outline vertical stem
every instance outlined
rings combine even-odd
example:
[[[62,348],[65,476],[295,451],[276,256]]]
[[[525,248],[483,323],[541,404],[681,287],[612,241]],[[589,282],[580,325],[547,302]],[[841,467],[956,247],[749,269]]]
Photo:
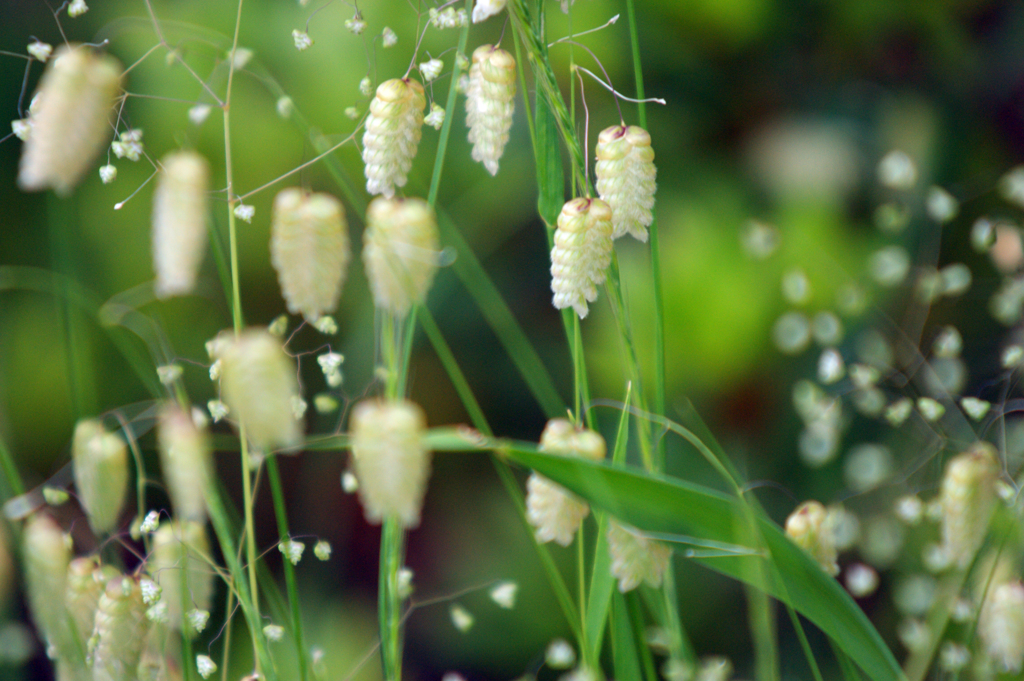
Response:
[[[379,586],[378,603],[380,626],[382,665],[385,681],[401,681],[402,652],[401,633],[401,598],[399,592],[399,572],[404,563],[404,529],[397,517],[386,517],[383,523],[379,567]],[[390,311],[384,311],[381,343],[387,371],[386,397],[390,400],[401,399],[404,388],[403,374],[405,373],[404,350],[398,329],[404,327],[404,319],[397,319]]]

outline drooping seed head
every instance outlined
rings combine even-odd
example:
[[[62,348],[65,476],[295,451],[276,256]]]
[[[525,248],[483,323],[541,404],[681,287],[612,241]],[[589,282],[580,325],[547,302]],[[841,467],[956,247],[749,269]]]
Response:
[[[380,84],[370,105],[370,112],[366,120],[363,141],[363,157],[367,182],[367,190],[371,195],[380,194],[388,198],[394,195],[395,188],[404,186],[420,141],[426,100],[422,84],[410,79],[391,79]]]
[[[281,341],[260,327],[242,331],[237,338],[229,331],[222,332],[211,344],[214,354],[213,359],[221,360],[221,386],[223,398],[233,416],[244,425],[246,436],[255,447],[263,451],[297,445],[301,439],[301,429],[292,412],[292,398],[299,395],[294,363],[284,352]]]
[[[1002,672],[1018,673],[1024,664],[1024,585],[1019,580],[995,586],[986,600],[981,612],[978,624],[978,635],[985,651],[996,663]]]
[[[155,292],[158,298],[187,294],[193,290],[207,240],[209,168],[205,159],[195,152],[186,150],[169,153],[161,161],[162,169],[158,176],[153,201],[152,226],[152,243],[154,267],[156,275]]]
[[[612,224],[613,212],[607,203],[601,199],[575,198],[565,204],[558,218],[551,256],[552,290],[554,294],[553,304],[558,309],[573,307],[581,319],[588,315],[588,303],[596,300],[598,286],[604,283],[612,252]]]
[[[589,511],[588,505],[555,483],[533,472],[527,482],[527,520],[536,528],[535,533],[537,540],[543,543],[554,541],[563,546],[571,545],[576,531]],[[606,453],[605,443],[602,437],[594,431],[583,429],[578,430],[566,419],[550,420],[541,435],[540,446],[541,451],[568,456],[582,457],[594,461],[602,460]]]
[[[66,643],[58,648],[58,680],[63,681],[92,681],[92,670],[87,663],[87,644],[94,630],[95,618],[99,600],[109,579],[119,575],[116,569],[110,566],[100,566],[96,557],[82,557],[72,560],[68,567],[65,603],[70,623],[74,626]]]
[[[367,209],[362,256],[376,306],[400,316],[405,315],[414,303],[424,301],[436,271],[439,243],[435,211],[420,198],[394,199],[377,198],[373,200]]]
[[[610,205],[613,215],[613,239],[628,233],[644,243],[648,240],[647,228],[653,221],[652,211],[656,186],[656,171],[650,135],[644,129],[637,126],[611,126],[600,133],[595,155],[597,159],[595,171],[597,179],[596,188],[601,198]]]
[[[514,107],[514,100],[516,88],[516,61],[507,51],[488,45],[482,45],[474,51],[466,95],[467,126],[469,130],[468,140],[473,144],[472,155],[473,160],[482,162],[491,175],[496,175],[499,167],[498,162],[508,141]]]
[[[128,486],[128,454],[126,444],[120,436],[108,432],[98,420],[81,420],[76,426],[73,438],[72,451],[75,481],[79,499],[93,529],[98,534],[109,532],[115,527],[126,498]]]
[[[122,70],[118,60],[85,46],[70,45],[59,48],[49,63],[39,85],[37,104],[30,115],[31,133],[24,147],[17,181],[22,190],[31,191],[53,188],[59,195],[66,196],[79,182],[111,136],[110,118],[120,89]]]
[[[43,637],[52,645],[59,648],[68,641],[68,623],[66,605],[60,596],[65,593],[71,552],[64,533],[54,520],[45,514],[34,514],[26,524],[23,537],[23,555],[27,597],[33,620]]]
[[[290,313],[301,314],[312,324],[322,315],[331,313],[336,309],[345,279],[350,258],[350,249],[346,221],[341,203],[332,195],[320,193],[309,194],[298,188],[290,188],[282,191],[276,196],[273,207],[271,246],[271,262],[277,271],[282,293]]]
[[[176,516],[181,519],[206,522],[206,503],[205,498],[211,478],[211,451],[206,430],[197,426],[191,415],[185,412],[174,403],[169,402],[161,409],[157,435],[163,476]]]
[[[644,536],[635,530],[612,519],[609,523],[607,538],[609,551],[612,559],[610,568],[613,575],[618,579],[620,592],[625,593],[637,587],[642,581],[653,587],[659,587],[664,573],[668,566],[671,550],[668,546]]]
[[[949,562],[961,568],[967,568],[986,535],[989,522],[996,503],[996,486],[1000,468],[994,447],[986,442],[978,442],[966,451],[952,458],[947,464],[941,486],[939,499],[942,511],[942,548]]]
[[[94,630],[91,642],[91,656],[94,681],[135,681],[137,669],[149,627],[141,589],[137,580],[129,576],[118,576],[110,579],[98,601]]]
[[[396,401],[366,400],[356,405],[351,416],[352,449],[354,466],[359,482],[358,488],[367,521],[377,525],[387,518],[397,518],[404,527],[416,527],[419,523],[422,504],[430,471],[431,452],[426,448],[423,437],[426,424],[425,414],[418,405],[404,400]]]
[[[163,523],[153,536],[153,550],[147,568],[162,590],[162,598],[167,604],[168,623],[171,627],[181,630],[183,621],[182,614],[195,609],[203,611],[210,609],[213,594],[214,572],[206,561],[210,553],[209,544],[204,525],[198,522],[176,521]],[[191,637],[196,633],[190,625],[185,632]]]
[[[799,546],[809,553],[814,560],[830,575],[838,575],[837,554],[835,540],[834,523],[825,507],[817,501],[807,501],[800,505],[786,520],[785,529],[787,535]]]

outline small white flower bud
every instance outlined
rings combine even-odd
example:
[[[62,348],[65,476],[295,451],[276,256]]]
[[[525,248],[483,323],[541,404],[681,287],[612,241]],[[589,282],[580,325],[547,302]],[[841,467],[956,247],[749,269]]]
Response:
[[[36,40],[27,46],[27,51],[32,57],[41,62],[46,62],[52,53],[53,49],[52,45]]]
[[[508,0],[476,0],[473,10],[472,19],[473,24],[479,23],[490,17],[495,15],[504,10]]]
[[[77,18],[89,10],[89,9],[84,0],[72,0],[67,9],[68,16],[72,18]]]
[[[426,202],[418,198],[396,199],[377,198],[367,208],[362,257],[376,306],[400,316],[406,314],[414,303],[424,301],[436,271],[439,241],[435,212]]]
[[[366,23],[363,19],[360,13],[357,10],[355,14],[351,19],[346,20],[344,23],[345,28],[355,35],[360,35],[366,29]]]
[[[553,304],[558,310],[572,306],[581,319],[588,315],[588,303],[597,300],[597,287],[604,282],[612,251],[612,209],[601,199],[575,198],[565,204],[558,218],[551,256],[552,290],[554,294]]]
[[[469,130],[469,141],[473,144],[472,159],[483,163],[492,176],[497,174],[498,162],[508,141],[514,107],[514,99],[516,88],[516,61],[509,52],[489,45],[483,45],[474,50],[466,95],[467,126]]]
[[[309,194],[298,188],[289,188],[278,193],[273,204],[271,247],[271,262],[277,271],[282,293],[290,313],[301,314],[310,322],[315,322],[321,315],[333,312],[337,307],[347,271],[350,255],[347,225],[341,203],[331,195],[320,193]]]
[[[11,123],[12,133],[23,142],[28,141],[32,127],[30,118],[14,120]]]
[[[326,414],[335,412],[340,406],[338,400],[329,394],[322,393],[316,395],[314,398],[314,407],[318,414]]]
[[[555,483],[533,472],[527,482],[527,519],[536,529],[535,533],[537,540],[543,543],[554,541],[563,546],[569,546],[582,521],[590,511],[588,505]],[[541,436],[540,443],[541,451],[572,457],[580,457],[595,461],[604,459],[606,452],[605,442],[599,434],[588,429],[577,430],[567,419],[555,419],[548,422]]]
[[[371,80],[368,76],[362,78],[359,83],[359,90],[362,95],[368,97],[373,93],[373,89]]]
[[[139,529],[142,534],[149,534],[157,530],[159,526],[159,513],[154,510],[147,513],[142,522]]]
[[[271,642],[279,642],[284,637],[284,628],[279,625],[271,625],[264,626],[263,631],[264,636]]]
[[[292,32],[293,41],[295,46],[298,51],[303,51],[312,46],[313,42],[307,32],[294,29]]]
[[[100,177],[103,184],[110,184],[117,178],[117,167],[111,164],[108,164],[100,167],[99,172]]]
[[[434,101],[431,105],[430,113],[424,118],[424,124],[432,126],[435,130],[439,130],[443,125],[445,118],[445,110]]]
[[[206,104],[201,104],[191,107],[188,111],[188,117],[190,122],[194,125],[199,126],[205,121],[211,111],[211,106]]]
[[[786,533],[795,543],[806,551],[830,575],[838,575],[837,552],[835,545],[834,527],[828,512],[823,505],[815,501],[807,501],[800,505],[787,519],[785,526]]]
[[[653,221],[652,211],[656,186],[656,171],[650,135],[641,127],[620,125],[609,127],[600,133],[595,154],[597,161],[595,168],[597,190],[600,196],[612,208],[613,238],[618,238],[628,233],[644,243],[648,240],[647,228]]]
[[[418,67],[425,82],[429,82],[432,81],[438,77],[443,69],[443,61],[435,58],[432,58],[426,62],[420,63]]]
[[[237,338],[228,330],[217,337],[227,341],[221,346],[218,358],[222,360],[222,374],[221,383],[223,399],[233,413],[243,424],[248,438],[256,448],[264,452],[280,447],[292,447],[301,441],[300,424],[293,418],[291,397],[299,394],[294,363],[285,353],[279,340],[261,328],[243,330]]]
[[[995,487],[1000,470],[996,454],[992,445],[986,442],[978,442],[967,451],[950,459],[946,467],[939,496],[942,512],[942,547],[950,562],[961,568],[967,567],[986,536],[990,517],[995,507],[996,499]]]
[[[503,609],[511,609],[514,607],[516,594],[518,590],[518,586],[515,582],[505,581],[493,586],[489,592],[490,598]]]
[[[82,506],[89,518],[90,525],[96,533],[107,533],[115,527],[126,497],[128,484],[128,454],[126,444],[120,436],[107,432],[98,420],[83,420],[76,425],[72,447],[76,486]]]
[[[220,400],[211,400],[206,404],[214,423],[217,423],[225,417],[226,417],[229,412],[229,407]]]
[[[121,66],[113,57],[95,52],[91,47],[65,46],[60,48],[49,62],[41,80],[35,106],[30,108],[31,133],[23,149],[18,179],[19,187],[26,191],[36,191],[52,187],[60,196],[68,195],[90,166],[111,135],[109,121],[121,83]]]
[[[140,129],[129,129],[120,133],[118,141],[113,142],[111,147],[117,157],[122,158],[126,157],[131,161],[138,161],[141,157],[143,153],[143,146],[142,141],[143,131]]]
[[[159,174],[153,201],[152,232],[152,249],[156,278],[155,291],[158,298],[187,294],[192,291],[207,241],[207,228],[209,169],[205,159],[193,151],[180,151],[169,154],[162,159],[163,171]]]
[[[276,110],[279,116],[286,119],[290,118],[292,112],[294,108],[293,100],[287,96],[281,96],[276,103]]]
[[[395,45],[398,39],[394,31],[388,27],[384,27],[382,34],[382,44],[384,48],[389,48]]]
[[[973,397],[963,397],[960,403],[963,409],[973,420],[978,421],[985,417],[991,407],[991,403],[981,399]]]
[[[397,518],[404,527],[416,527],[420,520],[420,513],[430,471],[431,452],[425,447],[423,436],[426,425],[425,415],[419,405],[406,401],[365,400],[353,409],[350,426],[352,441],[351,446],[355,471],[359,481],[359,492],[367,521],[378,525],[387,517]]]
[[[321,333],[325,335],[335,335],[338,331],[338,327],[334,318],[328,315],[325,315],[318,318],[313,324],[314,328]]]
[[[575,663],[576,657],[575,652],[571,645],[563,639],[554,639],[547,647],[545,653],[546,664],[554,669],[566,669],[570,667]]]
[[[612,560],[610,568],[613,575],[618,580],[620,592],[625,593],[637,587],[642,581],[653,587],[659,587],[664,573],[668,566],[672,550],[664,544],[647,538],[632,528],[610,519],[607,536],[609,550]]]
[[[459,604],[453,604],[450,608],[450,616],[453,624],[458,631],[463,634],[468,633],[475,623],[475,619],[472,614]]]
[[[157,435],[162,469],[167,490],[172,502],[176,517],[201,523],[206,519],[206,494],[212,475],[211,449],[205,429],[198,428],[193,419],[174,403],[169,402],[161,409]]]
[[[239,203],[233,210],[234,215],[239,219],[247,223],[251,224],[255,211],[255,206]]]
[[[331,555],[332,549],[330,543],[325,540],[319,540],[314,547],[314,554],[320,561],[328,561]]]
[[[916,164],[904,151],[894,150],[885,155],[879,162],[877,169],[878,180],[881,184],[892,189],[905,190],[912,188],[917,181],[918,175]]]
[[[237,70],[244,69],[254,55],[253,51],[247,48],[239,47],[235,49],[233,61],[232,59],[233,68]]]
[[[409,598],[415,590],[415,586],[413,582],[414,576],[413,570],[407,566],[403,566],[398,570],[397,579],[397,594],[401,600],[405,600]]]
[[[217,671],[217,665],[209,656],[203,655],[197,655],[196,659],[197,671],[203,679],[207,679],[214,673]]]
[[[404,186],[419,144],[426,102],[423,86],[418,81],[407,79],[392,79],[380,84],[370,105],[370,113],[366,120],[363,141],[363,156],[368,194],[382,194],[389,199],[394,195],[395,188]]]
[[[188,624],[197,633],[201,633],[205,628],[208,622],[210,615],[209,611],[194,608],[187,612],[186,616]]]

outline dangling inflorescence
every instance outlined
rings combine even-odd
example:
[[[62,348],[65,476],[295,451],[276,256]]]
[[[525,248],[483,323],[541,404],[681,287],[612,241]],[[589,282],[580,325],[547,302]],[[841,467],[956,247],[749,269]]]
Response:
[[[805,550],[830,575],[838,575],[837,552],[835,543],[834,522],[826,508],[819,502],[813,500],[802,503],[786,520],[785,531],[792,541]]]
[[[76,486],[80,502],[89,520],[90,525],[97,534],[108,532],[115,528],[124,503],[128,487],[128,454],[126,442],[118,435],[107,431],[99,421],[90,419],[81,421],[76,425],[73,438],[72,453]]]
[[[650,136],[646,130],[637,126],[611,126],[600,133],[595,155],[597,159],[595,173],[597,178],[596,187],[600,197],[609,204],[613,213],[613,240],[628,233],[644,243],[648,238],[647,228],[653,221],[652,210],[654,203],[656,169],[653,163],[654,157]]]
[[[359,481],[359,492],[367,521],[378,525],[386,518],[397,518],[403,527],[410,528],[418,525],[430,470],[431,454],[423,439],[426,423],[425,415],[419,405],[403,400],[366,400],[356,405],[351,416],[352,450],[355,471]]]
[[[90,643],[90,650],[94,681],[129,681],[136,678],[136,671],[141,657],[149,625],[140,585],[135,578],[128,576],[110,578],[99,600],[95,616],[95,628]]]
[[[152,554],[147,568],[161,587],[163,599],[167,604],[168,624],[175,629],[181,630],[191,638],[196,632],[194,627],[185,625],[186,619],[183,615],[193,609],[209,610],[213,594],[214,576],[204,559],[210,554],[209,543],[204,524],[198,522],[174,520],[162,523],[152,538]]]
[[[18,179],[19,186],[25,191],[34,191],[52,187],[59,195],[67,195],[76,186],[110,137],[112,129],[109,119],[120,89],[122,69],[118,60],[89,47],[71,45],[60,48],[51,60],[41,80],[35,105],[31,107],[28,138],[23,150]]]
[[[553,304],[558,309],[573,307],[581,319],[588,315],[588,303],[596,300],[598,286],[605,281],[607,268],[610,264],[612,248],[612,211],[608,204],[601,199],[575,198],[565,204],[558,218],[551,256],[552,290],[554,294]]]
[[[637,587],[642,581],[653,587],[659,587],[664,573],[668,566],[672,550],[664,544],[646,537],[634,529],[610,518],[607,535],[609,551],[612,559],[610,570],[617,579],[620,592],[625,593]]]
[[[173,402],[168,402],[160,409],[157,433],[157,439],[163,476],[175,515],[179,519],[204,523],[207,517],[206,496],[212,476],[212,464],[209,440],[205,426],[197,425],[192,416]]]
[[[437,268],[439,238],[434,210],[420,198],[388,199],[377,197],[367,208],[362,257],[376,306],[400,316],[405,315],[414,303],[424,301]]]
[[[378,86],[374,100],[370,103],[370,112],[366,120],[362,154],[367,180],[367,190],[371,195],[380,194],[388,198],[394,196],[395,188],[404,186],[421,138],[426,99],[423,87],[419,82],[406,78],[388,80]]]
[[[942,509],[942,550],[950,564],[962,568],[968,567],[986,535],[989,521],[996,505],[996,484],[1000,470],[996,452],[989,442],[978,442],[966,451],[952,458],[947,464],[941,486],[939,501]]]
[[[321,193],[309,194],[298,188],[288,188],[277,194],[273,206],[271,249],[271,261],[278,273],[279,282],[289,312],[293,314],[301,313],[311,323],[336,309],[345,279],[350,258],[350,249],[346,223],[341,203],[332,195]]]
[[[467,125],[469,129],[468,139],[474,145],[471,153],[473,160],[482,162],[491,175],[496,175],[499,167],[498,162],[508,141],[514,107],[516,63],[511,54],[504,50],[490,45],[483,45],[474,50],[466,95]]]
[[[152,244],[154,267],[156,275],[155,292],[158,298],[187,294],[192,291],[207,241],[207,226],[209,169],[206,160],[196,152],[185,150],[168,154],[161,160],[162,170],[158,177],[153,203],[152,224]]]
[[[558,485],[534,472],[527,481],[527,519],[536,529],[535,533],[537,540],[543,543],[554,541],[563,546],[571,545],[576,531],[589,511],[588,505]],[[595,461],[604,459],[606,452],[605,440],[596,432],[586,429],[578,429],[566,419],[552,419],[546,426],[540,438],[540,450],[554,454],[579,457]]]

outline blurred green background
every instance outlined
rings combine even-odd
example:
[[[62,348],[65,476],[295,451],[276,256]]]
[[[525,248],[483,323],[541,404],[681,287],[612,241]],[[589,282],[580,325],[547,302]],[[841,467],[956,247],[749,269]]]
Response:
[[[772,482],[758,496],[780,522],[799,499],[876,504],[870,494],[851,497],[838,462],[810,471],[795,456],[800,422],[791,405],[792,384],[815,373],[816,351],[785,357],[771,343],[773,324],[789,307],[779,285],[784,271],[802,267],[811,285],[808,313],[834,309],[837,292],[852,282],[868,292],[867,313],[843,317],[848,349],[863,328],[912,329],[911,345],[925,347],[938,323],[961,323],[967,357],[980,367],[967,384],[977,387],[993,369],[1003,331],[982,314],[999,276],[966,246],[970,222],[993,209],[1016,221],[1020,213],[997,204],[993,187],[1024,152],[1024,4],[1013,2],[914,0],[650,0],[637,6],[646,91],[668,103],[647,106],[658,172],[657,213],[663,254],[669,417],[691,400],[749,480]],[[527,537],[487,460],[475,455],[437,455],[422,526],[408,538],[418,597],[446,596],[499,579],[515,579],[522,585],[516,610],[499,612],[479,589],[457,598],[478,620],[466,636],[451,627],[447,602],[417,610],[407,621],[407,678],[432,679],[453,668],[471,679],[511,678],[536,667],[550,638],[566,634]],[[273,75],[314,128],[333,143],[355,130],[344,108],[368,106],[357,85],[368,74],[375,83],[405,74],[415,40],[416,13],[406,0],[363,3],[367,41],[344,30],[353,8],[341,2],[303,7],[289,0],[252,0],[244,5],[240,44],[254,52],[254,66],[236,79],[232,134],[236,192],[253,190],[315,155],[308,136],[278,113],[259,71]],[[65,467],[75,420],[153,399],[111,338],[148,358],[151,383],[156,363],[138,337],[44,293],[23,290],[26,278],[7,274],[0,296],[0,431],[29,486],[38,485]],[[114,212],[152,173],[151,163],[119,161],[117,182],[103,186],[94,170],[70,199],[19,192],[15,186],[21,143],[10,136],[0,146],[0,266],[37,266],[71,278],[100,303],[150,282],[150,183]],[[496,178],[471,161],[460,98],[438,203],[465,235],[569,401],[572,373],[560,317],[551,306],[545,233],[536,213],[534,168],[520,92],[511,138]],[[331,678],[342,678],[372,644],[378,531],[365,525],[355,499],[341,492],[342,453],[311,453],[282,460],[294,536],[331,540],[335,558],[323,565],[308,557],[299,568],[309,643],[324,648]],[[916,158],[922,181],[905,198],[915,217],[898,239],[920,261],[969,263],[977,282],[965,301],[936,307],[927,321],[918,320],[907,296],[871,287],[866,275],[866,254],[893,240],[874,229],[872,211],[889,196],[875,181],[875,163],[894,147]],[[439,273],[428,302],[497,434],[537,440],[545,417],[450,267]],[[214,170],[213,228],[226,241],[222,123],[217,109],[198,127],[186,117],[190,105],[206,101],[199,85],[158,51],[130,71],[125,121],[142,130],[151,157],[186,146],[207,154]],[[213,256],[207,255],[197,295],[139,307],[155,321],[169,357],[182,362],[190,397],[199,405],[214,397],[203,344],[231,322]],[[730,655],[745,674],[751,653],[738,587],[677,558],[683,623],[700,653]],[[247,200],[257,209],[252,225],[239,223],[243,307],[248,324],[266,324],[285,311],[268,251],[270,205],[276,190],[293,185],[342,194],[320,163]],[[219,42],[232,31],[237,5],[225,0],[153,1],[168,40],[219,93],[225,84]],[[358,257],[351,267],[330,347],[346,356],[344,395],[353,401],[368,391],[374,370],[374,312]],[[70,41],[110,41],[110,52],[131,65],[156,43],[144,3],[94,1],[87,15],[60,21]],[[628,376],[614,320],[603,293],[583,326],[594,397],[621,401]],[[648,386],[653,382],[653,315],[649,247],[626,239],[616,247]],[[412,363],[411,396],[426,408],[431,426],[468,420],[430,344],[418,335]],[[21,54],[32,36],[57,45],[61,34],[45,2],[4,0],[0,49]],[[625,19],[579,40],[593,50],[621,92],[635,92]],[[8,121],[20,118],[42,69],[0,55],[0,103]],[[625,7],[611,0],[579,0],[568,18],[549,2],[549,39],[601,25]],[[922,216],[921,205],[928,184],[939,183],[963,202],[961,216],[944,231]],[[778,227],[781,247],[767,261],[750,258],[740,238],[752,218]],[[427,92],[444,105],[458,32],[429,30],[422,49],[446,61],[446,73]],[[609,93],[585,80],[590,141],[619,118]],[[406,193],[426,195],[439,134],[426,127]],[[668,439],[670,473],[714,485],[692,450]],[[570,58],[596,72],[592,57],[581,49],[557,44],[550,53],[567,96]],[[358,149],[350,143],[335,154],[360,196],[365,195]],[[471,29],[469,48],[500,39],[503,22],[495,18]],[[260,541],[270,547],[276,538],[268,493],[259,498]],[[0,667],[5,678],[47,678],[39,655],[25,667]],[[301,368],[308,395],[325,389],[314,361],[306,356]],[[224,451],[217,462],[227,487],[239,487],[236,457]],[[318,348],[325,338],[306,327],[292,340],[295,351]],[[855,423],[846,431],[847,445],[876,437],[877,425]],[[298,53],[290,37],[310,16],[311,49]],[[343,427],[337,415],[308,417],[311,432]],[[389,51],[369,41],[387,25],[400,37]],[[351,240],[359,245],[363,225],[348,205]],[[12,593],[5,612],[16,620],[24,608]],[[635,104],[621,104],[626,123],[636,123]],[[599,416],[610,427],[618,414],[603,407]],[[797,657],[784,634],[784,661]],[[882,602],[865,605],[883,621]],[[568,567],[572,552],[555,550]]]

